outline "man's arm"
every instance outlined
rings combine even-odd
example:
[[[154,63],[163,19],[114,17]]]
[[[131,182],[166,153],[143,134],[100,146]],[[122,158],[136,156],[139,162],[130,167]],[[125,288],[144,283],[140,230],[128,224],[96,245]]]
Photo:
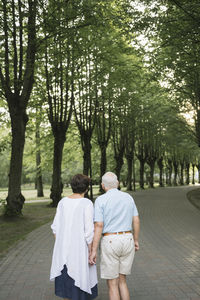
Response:
[[[134,237],[135,247],[135,251],[138,251],[139,249],[139,237],[140,225],[140,221],[139,216],[133,216],[133,223]]]
[[[97,252],[99,243],[102,235],[103,227],[103,222],[95,222],[94,229],[94,236],[92,244],[92,250],[89,261],[90,261],[90,264],[96,264]]]

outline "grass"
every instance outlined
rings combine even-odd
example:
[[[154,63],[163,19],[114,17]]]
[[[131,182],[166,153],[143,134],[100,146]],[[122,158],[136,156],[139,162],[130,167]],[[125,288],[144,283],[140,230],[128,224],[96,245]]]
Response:
[[[37,197],[37,189],[36,191],[33,187],[29,186],[31,187],[28,189],[22,189],[22,193],[26,200],[36,200],[47,199],[51,199],[49,198],[50,194],[50,188],[45,188],[44,191],[44,197]],[[8,191],[4,189],[0,189],[0,199],[6,199]]]
[[[2,257],[7,253],[8,249],[12,246],[18,241],[24,238],[28,233],[32,231],[36,228],[52,220],[55,214],[56,209],[51,207],[45,203],[35,203],[31,204],[25,204],[23,210],[23,215],[19,217],[13,218],[7,218],[3,216],[3,210],[1,207],[0,224],[0,257]]]
[[[199,188],[194,190],[193,190],[187,193],[187,197],[192,204],[197,208],[200,210],[200,190]]]
[[[22,193],[26,200],[38,200],[49,199],[50,201],[50,187],[45,187],[43,191],[44,193],[44,197],[37,197],[37,189],[36,191],[33,187],[33,185],[29,185],[22,188]],[[0,199],[6,199],[8,191],[4,188],[0,188]],[[63,196],[68,196],[73,193],[72,192],[71,188],[64,188],[63,191]],[[97,195],[99,191],[99,186],[97,185],[93,187],[93,191],[94,195]]]

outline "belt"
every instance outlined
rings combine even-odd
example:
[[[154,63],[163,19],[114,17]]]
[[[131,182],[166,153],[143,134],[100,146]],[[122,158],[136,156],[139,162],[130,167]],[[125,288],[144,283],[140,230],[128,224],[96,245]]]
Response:
[[[112,235],[121,234],[132,233],[132,231],[122,231],[124,232],[119,232],[107,233],[103,233],[103,236]]]

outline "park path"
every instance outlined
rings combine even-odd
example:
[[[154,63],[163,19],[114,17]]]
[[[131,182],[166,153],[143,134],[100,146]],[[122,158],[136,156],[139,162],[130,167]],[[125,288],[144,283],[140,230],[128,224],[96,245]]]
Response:
[[[132,275],[127,277],[131,295],[131,300],[171,300],[175,299],[186,300],[200,300],[200,211],[193,207],[186,198],[186,193],[195,187],[176,187],[174,188],[160,188],[151,190],[139,191],[134,194],[135,201],[139,210],[141,220],[140,251],[136,254],[133,268]],[[49,272],[54,239],[50,230],[50,224],[46,224],[30,233],[25,240],[18,243],[0,263],[0,300],[52,300],[61,299],[54,296],[54,287],[52,282],[49,282]],[[104,280],[99,279],[99,295],[97,300],[108,300],[107,288]]]

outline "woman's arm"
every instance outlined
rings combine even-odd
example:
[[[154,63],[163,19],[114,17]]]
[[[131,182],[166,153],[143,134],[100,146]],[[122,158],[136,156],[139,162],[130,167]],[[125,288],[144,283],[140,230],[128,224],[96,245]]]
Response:
[[[59,203],[60,203],[59,201],[57,208],[55,216],[53,222],[51,226],[51,228],[55,237],[56,237],[56,232],[58,229],[59,222],[60,216],[60,207]]]
[[[90,246],[91,248],[92,239],[93,241],[94,231],[93,214],[94,212],[92,211],[94,211],[92,202],[88,205],[86,206],[84,214],[84,219],[85,223],[84,226],[85,238],[89,248]]]

